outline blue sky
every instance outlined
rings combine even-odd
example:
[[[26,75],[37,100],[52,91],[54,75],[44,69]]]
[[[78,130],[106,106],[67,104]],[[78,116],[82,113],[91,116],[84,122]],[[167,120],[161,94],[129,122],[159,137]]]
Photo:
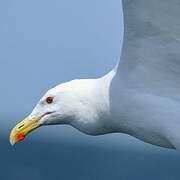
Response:
[[[46,91],[57,84],[73,79],[80,78],[95,78],[103,75],[112,69],[119,60],[122,37],[122,31],[123,27],[122,22],[121,2],[118,0],[113,1],[105,0],[93,0],[89,1],[79,0],[53,0],[49,1],[45,0],[33,0],[29,1],[19,0],[9,0],[5,1],[0,1],[0,47],[1,51],[0,56],[0,89],[1,95],[0,114],[2,130],[7,129],[5,133],[8,135],[10,128],[14,126],[17,122],[29,114],[37,102]],[[63,131],[63,127],[56,127],[57,131],[61,128],[61,132],[72,131],[69,127]],[[54,130],[53,128],[45,128]]]
[[[22,116],[29,112],[46,90],[62,82],[77,78],[93,78],[101,76],[110,70],[117,62],[119,58],[120,46],[122,37],[121,36],[122,30],[120,6],[120,0],[111,1],[105,0],[93,0],[89,1],[79,0],[74,1],[70,0],[33,0],[29,1],[17,0],[0,1],[0,47],[1,51],[0,56],[0,80],[1,84],[0,88],[1,96],[1,116],[6,117]]]
[[[0,106],[1,132],[5,131],[5,135],[8,139],[10,129],[20,120],[30,113],[37,102],[46,91],[57,84],[73,79],[80,78],[95,78],[103,75],[113,68],[119,59],[122,40],[122,34],[123,26],[122,22],[121,1],[117,0],[110,1],[108,0],[93,0],[89,1],[81,0],[53,0],[49,1],[45,0],[33,0],[29,1],[19,0],[8,0],[0,2],[0,83],[1,101]],[[52,141],[56,132],[58,138],[64,136],[69,139],[84,140],[85,142],[93,140],[87,136],[83,136],[78,132],[70,127],[66,128],[55,126],[56,127],[38,129],[36,133],[32,133],[29,138],[34,140],[38,137],[42,137],[49,132],[53,136]],[[117,145],[125,144],[140,144],[147,148],[151,146],[137,141],[133,138],[129,138],[120,134],[116,135],[109,135],[105,138],[101,137],[96,137],[97,143],[112,142]]]

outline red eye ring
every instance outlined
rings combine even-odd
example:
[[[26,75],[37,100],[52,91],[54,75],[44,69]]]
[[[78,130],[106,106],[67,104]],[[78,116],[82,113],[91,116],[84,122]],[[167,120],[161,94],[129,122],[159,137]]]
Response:
[[[47,103],[49,104],[53,103],[54,98],[52,97],[47,97],[46,100]]]

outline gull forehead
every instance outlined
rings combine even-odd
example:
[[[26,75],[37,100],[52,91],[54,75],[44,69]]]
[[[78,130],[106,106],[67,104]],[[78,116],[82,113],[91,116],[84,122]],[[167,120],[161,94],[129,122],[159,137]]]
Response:
[[[91,90],[93,86],[92,85],[96,83],[94,80],[95,79],[74,79],[76,80],[71,80],[71,81],[60,84],[47,91],[46,96],[51,95],[55,95],[60,93],[73,92],[77,92],[81,91],[81,93],[85,91],[82,90],[86,90],[86,92],[89,90]]]

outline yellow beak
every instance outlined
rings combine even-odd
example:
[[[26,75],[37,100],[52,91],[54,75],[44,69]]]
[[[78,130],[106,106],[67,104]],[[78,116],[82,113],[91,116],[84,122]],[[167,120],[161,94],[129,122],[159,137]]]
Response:
[[[13,145],[23,140],[26,136],[28,134],[32,131],[40,126],[38,123],[38,122],[40,118],[35,118],[35,117],[31,119],[31,118],[28,117],[26,118],[15,126],[12,130],[10,134],[10,143]]]

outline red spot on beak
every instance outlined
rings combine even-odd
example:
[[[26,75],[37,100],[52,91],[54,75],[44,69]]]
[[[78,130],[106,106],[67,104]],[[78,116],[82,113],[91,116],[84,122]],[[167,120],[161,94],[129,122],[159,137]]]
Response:
[[[19,133],[17,136],[17,140],[18,142],[24,140],[25,139],[25,135],[23,133]]]

